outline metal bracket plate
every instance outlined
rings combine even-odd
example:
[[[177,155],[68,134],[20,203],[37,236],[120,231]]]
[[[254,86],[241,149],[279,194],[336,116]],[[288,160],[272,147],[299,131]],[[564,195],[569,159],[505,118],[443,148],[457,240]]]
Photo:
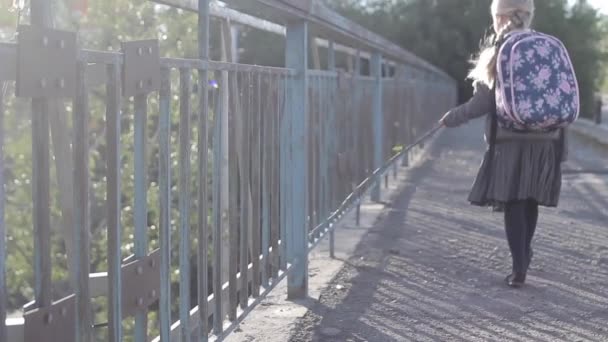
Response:
[[[70,98],[75,96],[76,84],[77,44],[76,32],[71,32],[36,28],[31,26],[21,25],[19,29],[19,42],[17,50],[17,60],[16,95],[20,97],[43,98]]]
[[[147,308],[159,299],[160,287],[160,250],[158,249],[149,255],[122,266],[123,288],[122,296],[123,308],[123,316],[131,316],[139,311]]]
[[[147,40],[143,41],[122,42],[122,52],[124,53],[123,74],[123,95],[127,97],[138,95],[143,95],[160,89],[161,80],[160,77],[160,59],[159,44],[158,40]]]
[[[75,327],[76,307],[76,296],[72,295],[54,303],[50,307],[44,308],[38,308],[25,313],[24,317],[25,321],[25,337],[24,342],[54,341],[71,342],[76,341]]]

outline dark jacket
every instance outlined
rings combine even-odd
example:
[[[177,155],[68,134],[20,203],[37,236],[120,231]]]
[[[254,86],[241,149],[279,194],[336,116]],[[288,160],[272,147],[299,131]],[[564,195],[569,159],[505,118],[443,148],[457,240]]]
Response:
[[[476,82],[474,85],[474,95],[469,101],[451,110],[444,116],[443,121],[447,127],[457,127],[473,119],[486,115],[486,130],[485,134],[486,142],[489,141],[491,126],[491,118],[490,113],[494,108],[494,97],[489,87],[482,83]],[[559,140],[562,147],[563,155],[562,159],[565,161],[567,157],[567,135],[564,129],[553,132],[545,133],[541,132],[521,133],[516,132],[505,129],[499,126],[497,130],[497,142],[508,140],[530,141],[547,140]]]

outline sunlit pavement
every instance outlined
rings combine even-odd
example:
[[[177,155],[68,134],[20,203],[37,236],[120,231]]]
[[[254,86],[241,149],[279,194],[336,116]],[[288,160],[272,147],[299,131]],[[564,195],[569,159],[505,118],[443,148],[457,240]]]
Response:
[[[445,132],[432,146],[429,157],[421,167],[412,170],[412,179],[392,202],[391,207],[362,240],[356,251],[313,307],[292,332],[292,341],[608,341],[608,186],[608,174],[588,173],[583,171],[608,169],[608,150],[573,137],[571,159],[564,167],[580,171],[565,175],[560,209],[542,210],[534,246],[534,257],[526,286],[519,290],[508,289],[502,281],[510,270],[510,258],[502,224],[502,216],[487,209],[469,206],[466,197],[480,162],[483,149],[482,126],[480,122],[467,127]]]

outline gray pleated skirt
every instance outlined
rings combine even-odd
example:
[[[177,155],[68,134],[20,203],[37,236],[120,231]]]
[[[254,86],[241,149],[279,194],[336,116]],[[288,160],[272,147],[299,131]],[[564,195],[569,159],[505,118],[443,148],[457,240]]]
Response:
[[[495,155],[490,164],[489,152],[486,153],[468,200],[474,205],[485,206],[491,206],[519,200],[536,200],[541,206],[556,207],[559,201],[562,180],[561,165],[562,156],[561,145],[555,140],[521,141],[512,140],[499,142],[495,145]]]

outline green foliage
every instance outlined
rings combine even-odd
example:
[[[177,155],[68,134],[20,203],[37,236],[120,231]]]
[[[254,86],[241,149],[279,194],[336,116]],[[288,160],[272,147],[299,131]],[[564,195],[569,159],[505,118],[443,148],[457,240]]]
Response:
[[[472,90],[470,84],[465,78],[470,67],[469,60],[478,50],[485,33],[492,26],[489,11],[490,0],[407,0],[401,1],[377,0],[369,4],[356,0],[328,0],[329,4],[340,12],[373,31],[382,35],[445,70],[459,82],[461,100],[468,99]],[[603,83],[607,59],[606,38],[608,31],[606,19],[602,16],[584,0],[578,1],[570,8],[567,0],[545,0],[536,2],[536,10],[535,29],[554,35],[562,39],[572,56],[582,94],[582,111],[587,117],[593,114],[593,95]]]
[[[89,1],[89,11],[86,17],[72,16],[68,8],[69,1],[55,1],[56,24],[58,28],[78,31],[82,48],[119,51],[121,41],[158,38],[161,43],[161,52],[164,56],[183,57],[195,57],[197,53],[197,18],[195,14],[155,4],[145,0],[125,0]],[[30,106],[27,101],[13,97],[14,88],[12,84],[4,84],[6,112],[5,117],[5,169],[7,201],[5,222],[8,228],[8,277],[9,309],[16,310],[33,299],[33,239],[31,170],[32,166]],[[101,87],[90,90],[89,95],[90,117],[90,178],[91,272],[107,272],[106,173],[105,106],[105,90]],[[133,225],[134,178],[133,159],[133,102],[123,98],[121,142],[121,178],[122,187],[121,200],[123,236],[123,258],[132,255],[134,246]],[[148,102],[148,199],[148,225],[150,250],[158,248],[159,195],[158,186],[158,98],[151,95]],[[59,194],[54,160],[51,160],[51,217],[54,297],[60,298],[72,292],[68,278],[66,248],[62,237],[63,222],[58,202]],[[172,204],[173,260],[177,260],[177,229],[179,221],[177,176],[179,103],[175,97],[172,102],[171,135],[172,184],[171,188]],[[194,205],[198,188],[196,166],[197,117],[195,101],[193,101],[191,148],[192,190],[191,197]],[[5,1],[0,1],[0,26],[13,36],[17,19],[17,12],[9,12]],[[96,323],[107,321],[104,300],[96,300]],[[177,71],[171,74],[173,94],[179,89]],[[71,122],[71,103],[66,102],[63,109]],[[199,80],[197,73],[193,72],[193,85]],[[196,213],[194,209],[190,221],[194,226]],[[176,272],[171,277],[175,284],[179,276]],[[196,243],[196,235],[193,230],[191,242]],[[22,20],[28,21],[26,9]],[[127,331],[132,324],[126,322]],[[151,328],[156,329],[156,324],[150,324]],[[210,124],[214,118],[210,113]],[[176,286],[172,293],[178,293]],[[190,255],[196,256],[194,249]]]
[[[490,0],[382,0],[363,6],[359,0],[331,0],[332,4],[346,15],[448,71],[455,78],[462,81],[460,86],[463,99],[471,90],[464,78],[469,68],[468,59],[478,49],[480,40],[489,24],[488,7]],[[101,50],[120,50],[120,41],[159,38],[163,56],[193,57],[197,55],[197,18],[195,14],[154,4],[145,0],[103,0],[89,1],[89,13],[83,17],[74,16],[69,9],[70,0],[55,0],[58,28],[78,30],[81,44],[85,48]],[[33,247],[31,184],[31,127],[29,102],[12,97],[13,86],[2,87],[6,94],[5,134],[6,222],[8,229],[8,287],[10,308],[16,310],[33,299]],[[585,107],[593,92],[600,84],[604,74],[599,71],[605,59],[604,49],[606,45],[605,33],[608,28],[595,11],[581,1],[572,9],[568,9],[565,0],[538,1],[537,28],[561,37],[572,52],[585,98]],[[105,212],[106,181],[105,104],[105,90],[99,87],[90,91],[90,132],[91,272],[107,271],[107,248]],[[133,115],[132,102],[123,102],[121,145],[122,194],[123,257],[133,253]],[[158,246],[158,150],[158,104],[155,96],[149,99],[148,138],[149,183],[148,200],[148,223],[151,249]],[[241,36],[241,61],[245,63],[278,66],[284,65],[284,41],[272,35],[245,29]],[[53,246],[53,276],[56,299],[69,293],[66,250],[60,234],[63,222],[58,204],[55,164],[52,160],[51,183]],[[178,252],[176,235],[179,222],[177,174],[178,119],[179,105],[175,98],[172,103],[171,158],[173,162],[171,173],[173,252]],[[0,1],[0,41],[12,40],[19,13],[9,10],[8,1]],[[196,144],[197,132],[194,126],[192,134],[192,198],[196,199]],[[214,22],[212,26],[212,58],[219,59],[219,26]],[[104,300],[96,299],[96,323],[105,322]],[[178,88],[177,73],[172,72],[172,87],[175,95]],[[71,103],[65,103],[67,116],[71,117]],[[190,221],[194,225],[196,214],[193,209]],[[27,9],[21,19],[27,23]],[[195,127],[197,116],[193,113],[192,122]],[[172,277],[174,284],[179,276],[176,272]]]

